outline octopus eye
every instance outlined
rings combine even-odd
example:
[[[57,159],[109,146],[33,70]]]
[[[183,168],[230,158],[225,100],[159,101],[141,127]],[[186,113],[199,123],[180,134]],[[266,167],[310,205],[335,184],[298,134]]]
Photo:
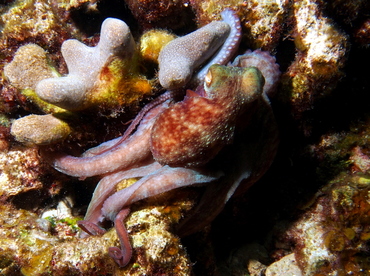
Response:
[[[208,70],[208,71],[205,77],[204,82],[205,80],[205,84],[207,87],[211,87],[210,86],[212,82],[212,74],[211,70]]]

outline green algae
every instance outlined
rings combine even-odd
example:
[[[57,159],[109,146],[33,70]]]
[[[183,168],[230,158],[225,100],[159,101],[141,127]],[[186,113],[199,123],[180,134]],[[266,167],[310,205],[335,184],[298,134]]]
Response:
[[[0,125],[5,127],[9,127],[10,125],[10,121],[8,117],[4,114],[0,113]]]

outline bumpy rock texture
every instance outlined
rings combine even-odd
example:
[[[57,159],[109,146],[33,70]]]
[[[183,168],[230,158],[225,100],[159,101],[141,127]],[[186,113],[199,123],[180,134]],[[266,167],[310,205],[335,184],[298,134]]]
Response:
[[[0,21],[2,28],[0,39],[0,245],[0,270],[3,275],[173,275],[273,275],[278,271],[307,275],[370,275],[368,242],[369,238],[370,133],[369,76],[361,67],[370,63],[370,34],[369,1],[316,0],[292,1],[193,0],[189,1],[146,0],[121,2],[80,0],[69,3],[58,1],[21,0],[4,2],[0,7]],[[90,184],[97,183],[88,179],[86,185],[54,171],[39,154],[39,148],[34,146],[20,146],[11,134],[10,127],[15,120],[30,114],[53,113],[72,129],[68,137],[64,131],[56,135],[54,147],[78,154],[95,144],[121,134],[124,129],[122,122],[128,122],[138,110],[137,104],[132,110],[121,102],[117,108],[109,102],[96,112],[87,111],[71,114],[38,99],[32,91],[40,79],[54,77],[54,71],[64,75],[69,73],[60,49],[65,40],[74,38],[93,48],[99,42],[100,23],[107,17],[117,17],[127,22],[136,41],[140,40],[141,33],[154,27],[167,28],[181,36],[220,18],[219,14],[226,7],[234,9],[241,19],[243,37],[238,53],[260,48],[276,55],[283,77],[272,103],[280,127],[281,145],[276,160],[268,174],[244,195],[231,201],[217,219],[202,232],[180,240],[176,235],[176,224],[197,201],[198,187],[139,203],[134,206],[126,224],[134,250],[133,260],[128,267],[120,269],[108,255],[106,249],[119,243],[115,231],[110,231],[101,237],[78,238],[76,222],[84,213],[83,207],[91,196]],[[153,93],[152,88],[160,87],[156,78],[158,53],[173,37],[161,32],[153,40],[158,47],[155,53],[148,53],[143,42],[141,52],[137,51],[134,70],[139,77],[130,79],[137,90]],[[105,68],[99,87],[121,88],[125,82],[108,82],[127,65],[117,62]],[[46,211],[54,209],[68,194],[76,198],[65,217],[42,217]],[[22,128],[19,137],[32,136],[31,122]],[[50,143],[51,134],[41,140],[33,140],[32,144]],[[19,62],[23,64],[17,69],[10,69]],[[25,53],[15,56],[17,49]]]

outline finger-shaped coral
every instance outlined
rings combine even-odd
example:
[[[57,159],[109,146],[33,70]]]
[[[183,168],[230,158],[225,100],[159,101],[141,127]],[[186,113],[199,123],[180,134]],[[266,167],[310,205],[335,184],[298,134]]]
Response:
[[[240,25],[239,20],[232,10],[225,10],[222,14],[223,21],[214,21],[203,27],[185,36],[176,39],[167,44],[162,50],[159,56],[159,81],[164,88],[170,90],[182,87],[191,80],[194,71],[198,69],[204,63],[211,58],[207,65],[194,78],[195,87],[201,83],[209,67],[213,64],[226,64],[233,55],[239,44],[240,40]]]
[[[4,74],[14,86],[20,89],[35,89],[38,82],[44,79],[49,78],[56,77],[56,75],[49,65],[47,61],[46,52],[39,46],[35,44],[28,44],[19,48],[16,53],[12,62],[8,64],[4,67]]]
[[[51,113],[46,115],[32,115],[26,116],[14,121],[11,128],[11,133],[17,141],[27,144],[31,144],[42,145],[50,144],[62,141],[70,134],[71,130],[67,123],[55,117]]]
[[[13,86],[20,90],[23,95],[27,97],[27,99],[35,105],[42,111],[46,113],[52,113],[65,111],[58,107],[41,100],[35,93],[36,85],[42,80],[59,76],[49,61],[45,50],[36,44],[29,44],[19,47],[12,61],[4,67],[4,74]]]
[[[175,39],[165,46],[160,53],[159,58],[159,80],[162,86],[168,89],[175,89],[183,86],[190,81],[194,70],[209,58],[221,45],[226,38],[230,31],[229,25],[224,22],[219,22],[215,21],[198,30],[185,36]]]
[[[123,21],[112,18],[107,18],[102,24],[100,40],[97,46],[93,47],[89,47],[76,40],[68,40],[63,43],[62,48],[62,54],[68,66],[69,73],[66,77],[45,79],[38,83],[36,87],[36,92],[43,100],[69,110],[79,110],[84,108],[92,102],[88,100],[92,90],[98,79],[99,75],[105,66],[116,58],[123,60],[131,59],[135,50],[135,43],[128,27]]]

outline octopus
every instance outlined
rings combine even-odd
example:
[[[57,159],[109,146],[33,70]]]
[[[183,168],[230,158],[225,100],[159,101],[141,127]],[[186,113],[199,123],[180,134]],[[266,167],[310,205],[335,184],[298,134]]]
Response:
[[[96,188],[84,219],[78,224],[84,232],[81,236],[102,234],[106,231],[102,226],[104,221],[112,221],[119,237],[121,247],[109,247],[108,252],[120,267],[124,267],[130,262],[132,250],[124,221],[130,211],[130,206],[136,202],[175,189],[192,185],[206,185],[205,191],[193,214],[179,225],[178,234],[182,236],[195,232],[211,222],[231,197],[244,192],[263,175],[270,165],[276,152],[278,141],[278,132],[268,96],[278,77],[279,71],[274,58],[264,52],[258,51],[240,56],[231,64],[222,66],[231,59],[240,40],[240,23],[238,31],[235,26],[231,37],[227,38],[221,49],[211,47],[217,57],[201,68],[195,67],[186,70],[194,71],[192,77],[186,76],[183,86],[175,91],[169,90],[143,108],[122,136],[104,143],[83,153],[81,157],[44,152],[55,169],[68,175],[83,178],[99,175],[103,176]],[[140,178],[134,184],[116,192],[116,186],[120,181],[132,178]],[[188,89],[182,100],[176,101],[179,90],[184,91],[192,83],[201,83],[194,91]],[[265,83],[272,83],[266,91]],[[253,63],[258,57],[263,61]],[[263,64],[260,69],[258,64]]]

